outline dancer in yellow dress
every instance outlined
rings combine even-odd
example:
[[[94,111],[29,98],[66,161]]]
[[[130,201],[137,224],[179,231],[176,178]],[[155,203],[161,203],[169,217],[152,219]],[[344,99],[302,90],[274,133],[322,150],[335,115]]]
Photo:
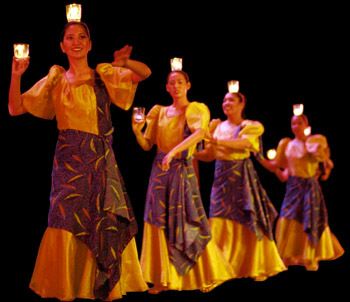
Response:
[[[147,78],[151,72],[145,64],[130,59],[132,47],[126,46],[115,52],[113,64],[99,64],[95,71],[89,67],[87,58],[91,47],[90,33],[86,24],[81,22],[70,22],[65,25],[60,45],[62,50],[67,56],[69,64],[68,70],[56,65],[51,68],[47,76],[43,78],[25,93],[21,94],[20,89],[21,76],[29,66],[29,59],[13,59],[12,74],[9,96],[9,111],[11,115],[19,115],[27,112],[41,118],[50,119],[56,118],[59,132],[53,165],[48,227],[42,239],[30,285],[31,289],[42,297],[70,301],[76,298],[112,300],[120,298],[129,291],[145,291],[148,287],[143,280],[134,237],[137,231],[137,224],[112,150],[112,136],[113,130],[109,109],[111,102],[126,111],[132,104],[138,82]]]
[[[277,212],[261,184],[250,157],[252,152],[258,152],[260,148],[259,137],[263,134],[264,128],[260,122],[242,118],[246,102],[245,96],[239,92],[227,92],[222,103],[223,112],[228,118],[223,121],[217,119],[210,121],[210,134],[205,149],[196,153],[196,158],[205,161],[215,160],[215,174],[211,192],[210,209],[209,219],[213,238],[220,248],[231,265],[238,278],[249,277],[257,281],[262,281],[285,270],[285,265],[279,255],[273,235],[274,222],[277,216]]]
[[[305,130],[309,125],[306,115],[302,114],[293,116],[291,120],[291,129],[294,135],[293,139],[283,138],[278,145],[276,158],[272,160],[261,158],[260,163],[269,170],[275,173],[281,181],[287,181],[286,191],[276,229],[276,239],[279,251],[286,266],[295,265],[304,266],[307,270],[314,271],[318,270],[320,260],[334,260],[342,255],[344,251],[338,240],[331,231],[328,222],[328,213],[322,190],[318,179],[327,180],[333,167],[326,137],[320,134],[306,135]],[[320,164],[323,168],[320,173]]]
[[[153,145],[157,145],[157,153],[154,160],[148,188],[144,218],[144,228],[141,257],[141,265],[145,280],[153,285],[149,292],[158,293],[164,290],[193,290],[198,289],[204,292],[209,291],[225,281],[234,277],[234,274],[218,248],[211,239],[211,235],[206,214],[203,207],[197,179],[192,162],[192,156],[196,148],[197,143],[203,139],[207,130],[210,114],[207,107],[204,103],[188,101],[187,92],[191,86],[188,74],[181,70],[171,71],[167,78],[166,89],[172,98],[172,104],[168,106],[155,105],[147,115],[147,128],[142,132],[145,122],[139,123],[133,122],[133,130],[140,146],[145,150],[150,150]]]

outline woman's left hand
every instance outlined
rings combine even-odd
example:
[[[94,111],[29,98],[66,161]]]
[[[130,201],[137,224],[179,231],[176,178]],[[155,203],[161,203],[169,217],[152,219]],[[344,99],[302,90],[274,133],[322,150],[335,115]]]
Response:
[[[162,161],[162,165],[161,167],[163,171],[168,171],[170,167],[170,164],[172,160],[175,155],[171,150],[163,159]]]
[[[126,45],[124,47],[119,50],[116,50],[114,53],[114,60],[112,63],[113,66],[122,67],[124,67],[129,59],[132,51],[132,46]]]

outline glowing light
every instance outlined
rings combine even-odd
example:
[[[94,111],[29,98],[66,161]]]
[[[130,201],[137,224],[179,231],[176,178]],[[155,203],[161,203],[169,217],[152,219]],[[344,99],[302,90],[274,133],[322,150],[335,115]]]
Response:
[[[74,21],[75,22],[80,22],[81,20],[81,6],[82,5],[73,3],[73,4],[66,5],[66,13],[67,21],[70,22]]]
[[[17,59],[21,59],[26,58],[29,56],[29,44],[17,43],[13,45],[14,49],[14,55]]]
[[[275,159],[275,158],[277,154],[276,149],[269,149],[267,152],[267,158],[271,160]]]
[[[228,91],[231,93],[237,93],[239,90],[239,81],[235,80],[230,80],[232,81],[228,81],[227,86],[228,84]]]
[[[134,107],[133,110],[133,118],[136,123],[140,123],[144,121],[145,119],[145,107]]]
[[[311,126],[308,126],[308,127],[304,129],[304,132],[305,136],[309,136],[311,133]]]
[[[171,71],[183,70],[182,69],[182,58],[179,58],[175,57],[170,60],[171,66]]]
[[[303,104],[294,104],[293,107],[293,113],[295,116],[299,116],[303,114],[304,106]]]

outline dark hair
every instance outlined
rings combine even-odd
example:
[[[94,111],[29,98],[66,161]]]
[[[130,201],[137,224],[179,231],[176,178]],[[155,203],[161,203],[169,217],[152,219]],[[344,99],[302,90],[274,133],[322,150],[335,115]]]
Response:
[[[307,116],[305,114],[302,114],[297,116],[298,117],[299,117],[303,120],[306,125],[309,125],[309,122]],[[292,115],[294,116],[292,118],[295,116],[297,115]]]
[[[231,94],[238,97],[241,103],[242,101],[245,105],[246,103],[246,99],[245,95],[240,92],[232,92]]]
[[[73,25],[79,25],[83,27],[85,31],[89,38],[90,40],[90,32],[88,27],[86,23],[82,22],[75,21],[71,21],[71,22],[66,23],[61,33],[60,41],[62,42],[64,38],[64,36],[68,28]]]
[[[190,82],[189,76],[185,71],[179,70],[175,70],[173,71],[172,71],[168,74],[167,79],[166,83],[167,82],[168,83],[170,76],[174,73],[179,73],[183,75],[184,76],[187,83]]]

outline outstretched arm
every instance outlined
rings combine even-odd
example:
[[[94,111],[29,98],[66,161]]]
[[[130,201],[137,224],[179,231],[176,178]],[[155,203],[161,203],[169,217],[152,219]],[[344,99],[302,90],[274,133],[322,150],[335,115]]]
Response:
[[[118,51],[117,49],[114,53],[114,60],[112,63],[113,66],[122,67],[129,69],[133,72],[132,81],[136,83],[146,79],[147,78],[151,75],[151,71],[149,67],[145,64],[139,61],[134,60],[130,59],[130,57],[132,50],[132,46],[126,45]]]
[[[197,130],[193,132],[193,133],[167,153],[167,155],[163,158],[162,165],[162,169],[163,171],[167,171],[169,169],[171,161],[175,156],[183,151],[188,149],[192,146],[195,145],[204,138],[206,130],[204,129],[197,129]]]
[[[26,112],[26,110],[23,105],[21,97],[21,93],[20,89],[21,83],[21,75],[25,72],[29,65],[29,57],[24,59],[17,59],[13,56],[12,67],[12,72],[10,85],[9,92],[9,97],[8,108],[10,115],[14,116],[22,114]]]
[[[286,168],[280,168],[275,160],[269,160],[265,158],[261,157],[256,157],[259,163],[270,172],[274,173],[281,182],[285,182],[288,178],[288,169]]]

